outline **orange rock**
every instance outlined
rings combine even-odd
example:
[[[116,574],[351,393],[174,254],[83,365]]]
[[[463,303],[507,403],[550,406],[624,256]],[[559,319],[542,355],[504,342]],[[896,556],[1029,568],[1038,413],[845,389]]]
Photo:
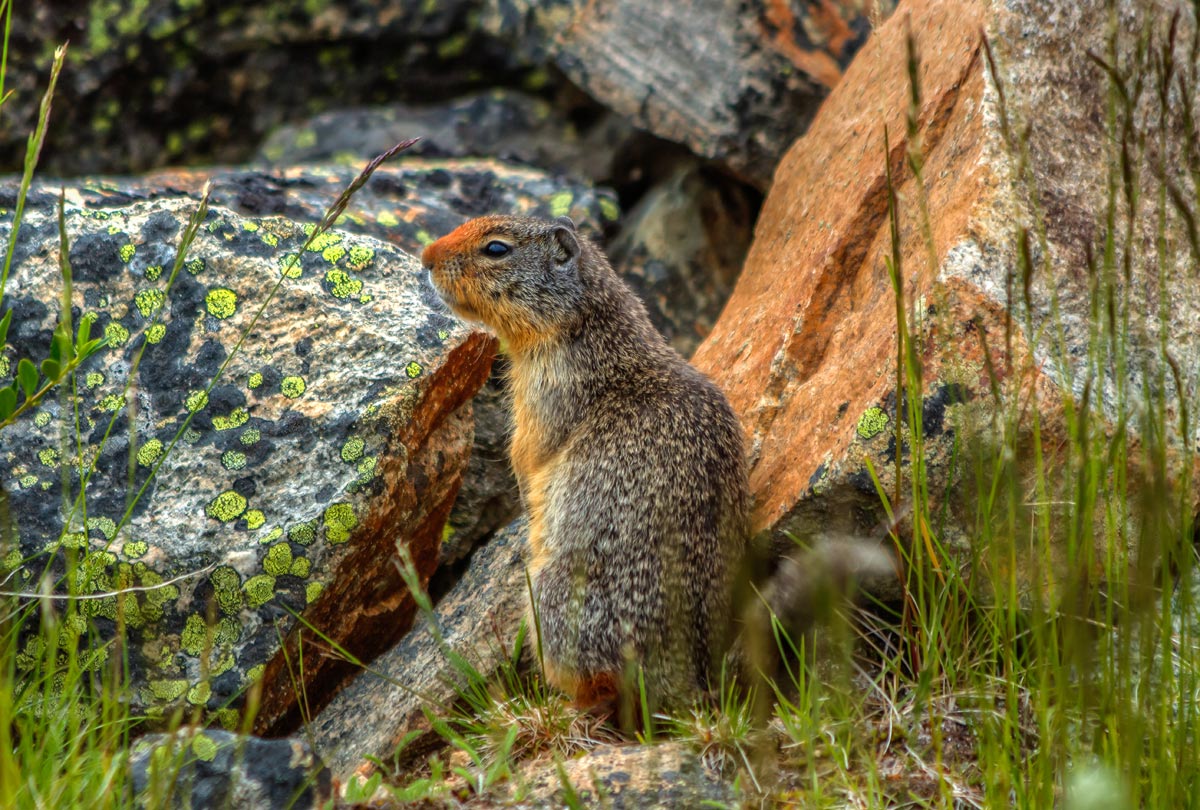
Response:
[[[945,409],[967,399],[986,409],[990,388],[985,347],[1002,383],[1038,395],[1046,434],[1058,432],[1054,407],[1069,389],[1081,390],[1082,351],[1087,345],[1089,275],[1082,266],[1103,225],[1111,138],[1105,130],[1106,76],[1087,57],[1088,48],[1104,54],[1109,11],[1103,2],[1084,0],[1047,17],[1032,3],[905,1],[861,50],[804,135],[794,144],[777,169],[744,270],[722,316],[693,359],[722,386],[742,419],[750,441],[755,529],[806,533],[829,528],[863,530],[883,513],[863,460],[868,455],[889,488],[894,479],[897,378],[896,302],[885,261],[891,251],[887,174],[889,163],[900,203],[899,241],[906,310],[926,313],[917,340],[924,369],[924,415],[931,492],[945,491],[954,433]],[[1168,342],[1176,358],[1200,356],[1200,295],[1182,257],[1161,292],[1172,302]],[[1137,222],[1134,282],[1127,290],[1133,312],[1158,312],[1153,216]],[[922,228],[920,191],[906,160],[911,144],[905,126],[910,104],[907,34],[916,42],[920,96],[916,119],[930,229]],[[1033,338],[1007,299],[1023,296],[1019,267],[1020,225],[1045,224],[1047,255],[1032,238],[1036,268],[1030,288]],[[1031,206],[1001,125],[1001,112],[1032,124],[1028,132],[1029,171],[1039,199]],[[1175,4],[1144,2],[1122,24],[1132,33],[1152,14],[1165,25]],[[1060,366],[1051,338],[1051,284],[1059,299],[1066,362]],[[1003,78],[1004,106],[987,67],[982,32],[987,31]],[[1114,405],[1106,392],[1095,396],[1107,414]]]

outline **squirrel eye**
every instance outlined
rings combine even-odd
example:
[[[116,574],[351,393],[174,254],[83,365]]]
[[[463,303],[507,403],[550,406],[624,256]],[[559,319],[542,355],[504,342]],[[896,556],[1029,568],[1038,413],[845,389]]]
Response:
[[[493,257],[499,257],[505,255],[510,251],[510,247],[503,242],[494,240],[488,243],[484,246],[483,251],[486,255]]]

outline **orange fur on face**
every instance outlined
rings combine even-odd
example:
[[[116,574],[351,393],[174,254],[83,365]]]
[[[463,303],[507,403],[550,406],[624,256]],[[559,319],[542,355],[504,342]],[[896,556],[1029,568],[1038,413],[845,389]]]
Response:
[[[483,294],[481,286],[489,282],[479,277],[482,272],[495,272],[491,263],[481,255],[482,247],[495,238],[514,241],[515,235],[505,229],[506,218],[502,216],[488,216],[470,220],[425,248],[421,258],[423,265],[429,269],[436,286],[453,310],[463,318],[481,322],[492,328],[505,342],[510,352],[520,352],[554,337],[554,332],[531,324],[529,310],[500,298]]]

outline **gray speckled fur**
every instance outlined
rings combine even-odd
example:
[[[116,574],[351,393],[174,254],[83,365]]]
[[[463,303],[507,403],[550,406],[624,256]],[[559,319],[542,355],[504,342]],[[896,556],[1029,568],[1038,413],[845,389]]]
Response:
[[[731,625],[731,578],[744,552],[748,529],[747,475],[741,426],[719,389],[678,355],[654,329],[640,301],[613,272],[602,252],[577,234],[569,222],[499,217],[475,221],[430,247],[424,258],[440,291],[459,313],[485,321],[513,346],[511,380],[517,426],[513,455],[526,504],[537,499],[542,520],[534,529],[544,553],[534,556],[534,596],[546,664],[584,679],[606,674],[621,678],[636,663],[645,668],[647,690],[655,703],[690,697],[707,685],[713,662],[729,646]],[[501,262],[481,256],[475,248],[497,238],[512,246]],[[455,283],[469,276],[469,294],[490,299],[501,312],[481,312]],[[522,443],[526,455],[539,461],[522,469]],[[531,341],[529,328],[554,337]]]

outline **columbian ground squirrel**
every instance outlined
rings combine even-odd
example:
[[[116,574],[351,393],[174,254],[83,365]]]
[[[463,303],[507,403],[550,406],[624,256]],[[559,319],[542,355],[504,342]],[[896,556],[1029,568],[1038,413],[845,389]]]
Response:
[[[681,358],[654,329],[640,300],[614,273],[603,253],[578,233],[572,221],[490,216],[472,220],[425,248],[422,260],[443,300],[461,317],[487,325],[499,335],[509,355],[514,427],[510,455],[529,516],[533,597],[547,679],[585,707],[622,703],[640,668],[652,707],[691,700],[709,685],[715,666],[732,639],[731,589],[747,543],[749,501],[742,429],[724,396],[715,385]]]

